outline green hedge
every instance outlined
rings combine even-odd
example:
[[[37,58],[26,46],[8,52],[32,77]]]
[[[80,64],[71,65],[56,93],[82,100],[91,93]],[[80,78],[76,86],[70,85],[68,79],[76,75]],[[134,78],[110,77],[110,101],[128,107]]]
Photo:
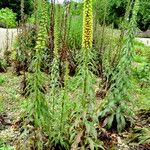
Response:
[[[16,22],[16,13],[14,13],[11,9],[7,8],[4,9],[3,7],[1,10],[0,8],[0,27],[4,27],[7,28],[5,27],[11,28],[16,27],[17,23]]]

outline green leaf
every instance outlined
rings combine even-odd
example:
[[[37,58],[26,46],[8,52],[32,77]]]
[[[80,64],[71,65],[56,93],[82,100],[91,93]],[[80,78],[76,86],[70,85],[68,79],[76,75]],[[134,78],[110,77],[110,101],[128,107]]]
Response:
[[[114,114],[113,114],[107,118],[107,125],[108,129],[110,129],[112,125],[114,118]]]
[[[90,149],[90,150],[94,150],[95,147],[94,144],[93,140],[90,138],[88,138]]]

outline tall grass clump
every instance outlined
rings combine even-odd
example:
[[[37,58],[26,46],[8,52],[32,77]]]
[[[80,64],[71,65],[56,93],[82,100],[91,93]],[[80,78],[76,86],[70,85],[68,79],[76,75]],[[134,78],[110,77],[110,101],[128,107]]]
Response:
[[[99,117],[100,121],[104,121],[106,124],[108,129],[117,127],[116,128],[119,132],[123,130],[126,127],[131,125],[132,117],[133,111],[132,113],[130,92],[131,86],[132,86],[130,82],[131,76],[131,71],[133,59],[134,36],[135,35],[136,23],[136,19],[138,11],[139,5],[139,0],[135,0],[134,5],[132,13],[132,17],[129,23],[128,30],[123,42],[124,42],[122,47],[120,50],[120,58],[118,64],[117,64],[112,76],[111,80],[112,84],[110,88],[110,90],[108,94],[107,101],[102,110],[100,113]]]
[[[33,73],[29,74],[28,77],[28,102],[27,110],[28,114],[28,119],[32,121],[35,128],[35,131],[33,137],[34,135],[35,139],[32,139],[29,135],[28,139],[30,144],[28,146],[30,145],[31,148],[35,148],[39,150],[43,150],[44,148],[44,143],[42,138],[42,134],[44,131],[47,135],[48,134],[49,128],[49,123],[48,121],[50,120],[49,115],[49,110],[47,101],[45,95],[45,87],[44,89],[46,79],[44,74],[41,70],[41,67],[44,55],[44,50],[46,45],[47,39],[47,1],[45,0],[38,0],[38,4],[37,8],[38,14],[37,18],[38,20],[38,29],[36,42],[35,51],[35,55],[32,62],[30,67],[31,67]],[[20,146],[26,146],[24,145],[20,144],[22,145]]]

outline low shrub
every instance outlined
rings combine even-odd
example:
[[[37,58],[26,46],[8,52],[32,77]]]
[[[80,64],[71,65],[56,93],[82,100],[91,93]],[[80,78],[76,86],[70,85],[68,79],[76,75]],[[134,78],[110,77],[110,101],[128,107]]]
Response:
[[[0,76],[0,86],[5,82],[5,78],[2,76]]]
[[[146,46],[142,43],[138,42],[135,42],[135,51],[134,60],[133,75],[138,82],[140,81],[140,83],[141,87],[146,86],[146,88],[148,84],[149,86],[150,80],[150,58],[149,51],[150,47]]]
[[[0,11],[0,27],[2,27],[7,28],[5,27],[9,28],[13,28],[16,27],[17,23],[16,22],[16,13],[14,13],[11,9],[7,8],[4,9],[3,7]]]
[[[6,72],[7,68],[7,64],[5,60],[4,59],[0,59],[0,72]]]

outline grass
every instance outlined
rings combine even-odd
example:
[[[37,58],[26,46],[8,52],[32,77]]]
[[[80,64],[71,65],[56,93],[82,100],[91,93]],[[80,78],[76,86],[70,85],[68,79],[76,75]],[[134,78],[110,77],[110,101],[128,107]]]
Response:
[[[5,77],[1,75],[0,76],[0,87],[5,81]]]
[[[6,145],[3,143],[4,144],[0,145],[0,150],[14,150],[14,148],[12,146]]]

